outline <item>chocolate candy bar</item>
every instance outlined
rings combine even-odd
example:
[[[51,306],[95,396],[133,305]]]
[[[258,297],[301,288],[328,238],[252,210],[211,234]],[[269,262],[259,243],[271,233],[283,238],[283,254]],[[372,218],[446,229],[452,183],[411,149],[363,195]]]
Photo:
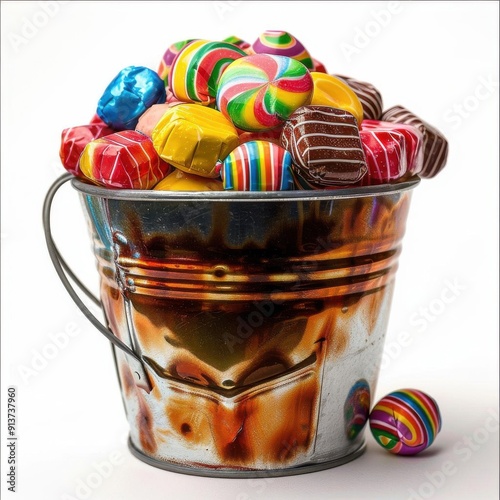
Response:
[[[314,106],[310,105],[299,108],[285,123],[281,137],[281,144],[292,156],[295,166],[295,173],[300,176],[313,187],[322,188],[326,186],[352,184],[358,182],[367,171],[364,153],[359,134],[356,118],[349,112],[327,106]]]

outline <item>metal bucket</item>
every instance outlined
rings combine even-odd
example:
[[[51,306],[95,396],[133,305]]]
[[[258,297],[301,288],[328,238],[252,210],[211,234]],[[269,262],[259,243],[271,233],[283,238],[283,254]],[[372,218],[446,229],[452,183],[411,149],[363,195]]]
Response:
[[[254,192],[172,192],[108,190],[73,179],[71,184],[79,193],[91,235],[100,278],[100,301],[108,326],[103,326],[93,317],[71,286],[67,274],[81,285],[61,257],[53,241],[50,228],[50,207],[56,190],[71,177],[63,175],[49,191],[43,212],[49,251],[57,271],[77,305],[113,344],[116,365],[130,429],[129,447],[133,454],[149,464],[172,471],[205,476],[234,477],[280,476],[315,471],[339,465],[358,457],[364,450],[363,432],[376,384],[388,320],[395,275],[413,187],[420,181],[417,177],[401,184],[328,191]]]

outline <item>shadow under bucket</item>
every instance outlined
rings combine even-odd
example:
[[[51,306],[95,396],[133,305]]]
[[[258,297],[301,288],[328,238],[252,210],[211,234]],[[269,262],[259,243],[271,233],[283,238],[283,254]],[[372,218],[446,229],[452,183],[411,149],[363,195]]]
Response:
[[[133,454],[147,463],[167,470],[202,476],[235,477],[280,476],[310,472],[340,465],[360,455],[364,449],[363,435],[377,381],[397,267],[412,191],[419,181],[418,177],[400,184],[326,191],[256,192],[175,192],[108,190],[73,179],[71,184],[79,193],[90,230],[100,278],[100,301],[108,327],[94,319],[70,286],[67,274],[81,285],[61,257],[50,235],[50,206],[56,190],[71,177],[62,176],[47,194],[44,218],[48,246],[54,265],[73,299],[91,321],[111,341],[130,430],[129,446]]]

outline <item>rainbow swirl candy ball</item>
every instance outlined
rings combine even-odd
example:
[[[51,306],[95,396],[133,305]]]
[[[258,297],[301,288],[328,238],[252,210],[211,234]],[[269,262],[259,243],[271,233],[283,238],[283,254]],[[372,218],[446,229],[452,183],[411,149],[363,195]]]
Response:
[[[302,43],[289,33],[285,31],[268,30],[261,34],[257,40],[253,43],[251,47],[254,53],[259,54],[269,54],[289,57],[299,61],[303,64],[310,70],[315,70],[315,65],[309,53],[302,44]]]
[[[222,75],[218,85],[216,101],[218,109],[238,128],[247,131],[259,131],[271,129],[280,125],[298,108],[309,103],[312,97],[313,81],[308,69],[300,62],[288,57],[263,54],[257,54],[240,58],[230,64]]]
[[[168,76],[168,84],[173,95],[179,100],[185,102],[200,103],[204,105],[212,104],[215,100],[219,80],[228,65],[237,59],[247,55],[246,53],[235,45],[225,42],[215,42],[204,40],[195,40],[183,47],[175,57],[171,65]]]
[[[422,391],[413,389],[402,389],[390,393],[380,400],[371,411],[369,419],[371,432],[380,445],[392,453],[400,455],[414,455],[428,448],[434,441],[441,428],[442,422],[439,407],[434,399]]]

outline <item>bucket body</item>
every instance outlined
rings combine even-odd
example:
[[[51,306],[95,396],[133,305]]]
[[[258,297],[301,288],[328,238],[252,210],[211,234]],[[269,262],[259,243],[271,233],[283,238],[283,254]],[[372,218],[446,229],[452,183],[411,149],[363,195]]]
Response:
[[[327,192],[257,193],[145,193],[104,190],[75,180],[71,183],[79,192],[88,223],[100,278],[101,303],[110,330],[140,356],[137,360],[114,347],[115,360],[130,431],[130,448],[136,456],[157,467],[202,475],[254,474],[283,475],[301,470],[330,467],[354,458],[363,448],[363,434],[370,408],[370,395],[374,393],[388,320],[396,270],[411,196],[416,180],[399,185]]]

